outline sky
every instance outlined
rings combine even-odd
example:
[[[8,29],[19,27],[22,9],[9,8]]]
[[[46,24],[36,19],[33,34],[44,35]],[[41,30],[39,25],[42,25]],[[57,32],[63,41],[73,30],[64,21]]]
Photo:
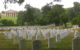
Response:
[[[11,3],[7,4],[8,8],[7,7],[6,12],[8,10],[12,10],[21,11],[26,10],[24,8],[26,4],[30,4],[32,6],[40,9],[45,5],[48,3],[52,2],[54,0],[25,0],[25,1],[20,7],[19,4],[15,3],[17,4],[9,4]],[[77,1],[80,2],[80,0],[63,0],[60,2],[53,2],[53,4],[60,4],[64,5],[64,8],[73,7],[73,2]],[[1,0],[0,3],[0,12],[3,11],[5,11],[3,1],[5,0]]]

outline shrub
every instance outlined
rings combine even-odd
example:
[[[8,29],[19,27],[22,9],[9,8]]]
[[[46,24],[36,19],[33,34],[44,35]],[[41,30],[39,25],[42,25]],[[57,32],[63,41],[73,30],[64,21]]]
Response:
[[[11,20],[9,20],[3,19],[5,20],[1,20],[0,23],[2,23],[2,26],[13,26],[14,24],[15,23]]]

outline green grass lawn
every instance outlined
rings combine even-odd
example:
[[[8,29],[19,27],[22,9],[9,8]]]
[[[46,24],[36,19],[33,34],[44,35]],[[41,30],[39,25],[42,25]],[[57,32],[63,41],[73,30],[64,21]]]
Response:
[[[72,50],[72,44],[73,34],[71,34],[65,38],[59,43],[56,44],[56,50]]]
[[[60,42],[59,43],[55,43],[55,48],[50,48],[52,49],[48,48],[48,43],[47,45],[48,41],[47,40],[43,40],[41,41],[42,43],[42,47],[41,45],[42,49],[43,50],[72,50],[72,44],[73,34],[71,34],[65,38]],[[17,45],[13,45],[13,44],[12,40],[8,39],[5,39],[4,35],[2,34],[0,34],[0,50],[19,50],[19,47]],[[30,40],[26,40],[26,44],[27,50],[32,50],[32,41]]]
[[[13,46],[12,40],[8,39],[5,39],[4,35],[2,34],[0,34],[0,50],[18,50],[18,46],[14,45]]]
[[[17,17],[1,17],[1,20],[5,19],[10,20],[12,20],[15,24],[17,20]]]

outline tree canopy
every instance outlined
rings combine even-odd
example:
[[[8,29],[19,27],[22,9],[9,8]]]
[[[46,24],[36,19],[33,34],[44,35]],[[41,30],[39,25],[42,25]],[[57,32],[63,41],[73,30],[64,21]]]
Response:
[[[47,4],[40,9],[30,6],[32,5],[27,5],[25,6],[26,10],[27,11],[21,12],[19,12],[23,14],[18,14],[18,22],[19,20],[18,24],[20,24],[22,23],[22,25],[47,25],[51,24],[62,25],[68,23],[66,22],[71,22],[73,24],[79,24],[80,19],[79,21],[80,15],[80,3],[76,2],[74,2],[74,6],[70,8],[63,8],[63,5],[56,4],[56,5],[51,4]],[[19,22],[20,22],[21,23],[19,23]]]

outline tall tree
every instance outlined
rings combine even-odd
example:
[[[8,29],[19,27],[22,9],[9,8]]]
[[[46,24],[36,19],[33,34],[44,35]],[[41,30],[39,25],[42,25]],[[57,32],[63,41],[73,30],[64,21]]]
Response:
[[[27,11],[21,13],[24,13],[22,15],[20,14],[18,15],[22,17],[18,17],[21,18],[17,21],[22,21],[22,24],[25,25],[25,24],[29,25],[33,25],[38,24],[38,23],[41,19],[41,14],[40,10],[29,5],[27,5],[25,6],[26,10]]]
[[[24,25],[24,20],[25,22],[24,18],[25,20],[24,13],[26,12],[21,11],[18,13],[17,24],[18,25]]]
[[[56,4],[58,5],[53,5],[52,8],[51,12],[50,21],[52,23],[56,23],[54,24],[59,25],[61,22],[61,14],[65,13],[64,12],[64,9],[62,5],[60,5]]]
[[[49,24],[50,22],[49,23],[50,17],[51,6],[52,5],[48,4],[46,5],[43,7],[42,7],[41,11],[42,9],[43,19],[44,17],[43,22],[45,24]]]
[[[76,2],[74,2],[74,5],[73,10],[75,14],[75,16],[79,15],[80,13],[80,3]]]

